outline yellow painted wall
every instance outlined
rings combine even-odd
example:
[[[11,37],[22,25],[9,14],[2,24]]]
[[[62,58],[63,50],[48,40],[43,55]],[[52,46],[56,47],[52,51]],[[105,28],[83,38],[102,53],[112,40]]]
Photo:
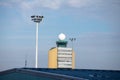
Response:
[[[57,48],[52,48],[54,49],[49,50],[48,57],[48,68],[57,68]],[[75,67],[75,54],[73,50],[72,55],[72,69],[76,68]]]
[[[72,69],[76,68],[75,67],[75,54],[73,50],[72,55]]]
[[[52,48],[54,49],[49,50],[48,57],[48,68],[57,68],[57,48]]]

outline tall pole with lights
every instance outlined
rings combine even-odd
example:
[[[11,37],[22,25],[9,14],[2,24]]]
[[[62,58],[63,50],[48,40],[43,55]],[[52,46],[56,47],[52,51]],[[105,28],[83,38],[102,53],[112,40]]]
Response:
[[[76,38],[69,38],[69,39],[72,43],[72,51],[73,49],[73,42],[76,41]]]
[[[72,43],[72,66],[74,69],[75,65],[75,54],[73,50],[73,46],[74,48],[73,43],[75,40],[76,42],[76,38],[69,38],[69,39]]]
[[[35,15],[31,16],[32,21],[35,22],[36,22],[36,52],[35,63],[35,67],[38,68],[38,25],[42,20],[43,16],[42,16]]]

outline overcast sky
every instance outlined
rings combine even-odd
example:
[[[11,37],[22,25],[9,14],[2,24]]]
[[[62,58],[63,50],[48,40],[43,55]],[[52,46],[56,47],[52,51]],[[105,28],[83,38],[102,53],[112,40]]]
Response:
[[[13,68],[17,68],[24,67],[25,61],[26,58],[28,62],[26,67],[34,67],[35,63],[35,35],[36,25],[33,21],[32,23],[30,16],[33,15],[43,15],[44,17],[43,21],[39,24],[39,67],[43,68],[47,68],[48,64],[48,51],[51,47],[55,47],[57,43],[54,43],[58,40],[58,36],[61,32],[65,34],[67,38],[66,39],[68,42],[68,47],[72,47],[71,43],[72,44],[68,39],[72,37],[77,39],[74,43],[74,49],[76,53],[75,55],[76,61],[76,68],[83,69],[99,69],[116,70],[120,70],[120,16],[120,0],[0,0],[0,70],[4,70]]]

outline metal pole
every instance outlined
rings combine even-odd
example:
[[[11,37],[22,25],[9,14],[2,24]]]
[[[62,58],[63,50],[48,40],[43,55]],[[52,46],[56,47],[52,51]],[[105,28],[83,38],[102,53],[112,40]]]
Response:
[[[25,69],[27,66],[27,53],[25,56]]]
[[[35,67],[38,68],[38,23],[36,23],[36,60]]]
[[[75,38],[69,38],[69,39],[72,43],[72,68],[74,68],[74,63],[73,60],[74,62],[73,58],[74,60],[73,55],[74,53],[73,48],[74,46],[73,42],[77,39]]]
[[[32,21],[36,22],[36,49],[35,62],[35,67],[38,68],[38,25],[42,20],[43,16],[33,15],[32,17],[31,15]]]
[[[72,52],[73,50],[74,45],[73,42],[77,39],[75,38],[71,38],[69,39],[72,43]]]
[[[73,50],[73,39],[72,41],[72,52]]]

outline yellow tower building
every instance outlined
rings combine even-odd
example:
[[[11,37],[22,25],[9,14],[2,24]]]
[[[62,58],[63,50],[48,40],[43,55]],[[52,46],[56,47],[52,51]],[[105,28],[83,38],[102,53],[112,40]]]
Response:
[[[51,48],[48,53],[48,68],[70,68],[74,69],[75,67],[75,59],[74,61],[75,57],[75,54],[72,48],[67,48],[67,41],[65,41],[65,36],[62,32],[59,36],[59,40],[57,42],[56,40],[57,47]]]

